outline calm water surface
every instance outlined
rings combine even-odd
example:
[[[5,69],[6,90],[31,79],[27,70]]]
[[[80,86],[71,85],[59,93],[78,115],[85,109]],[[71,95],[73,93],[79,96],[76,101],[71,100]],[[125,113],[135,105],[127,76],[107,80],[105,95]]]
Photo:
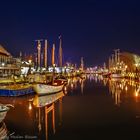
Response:
[[[0,103],[7,104],[13,104],[15,108],[11,108],[6,117],[4,121],[5,126],[8,131],[7,135],[8,135],[10,139],[24,139],[51,140],[51,139],[58,140],[68,140],[103,139],[134,139],[139,137],[140,125],[140,85],[132,81],[122,80],[115,80],[102,79],[102,77],[96,77],[92,75],[87,75],[86,79],[82,79],[78,78],[70,79],[67,88],[67,93],[65,90],[65,93],[61,92],[56,94],[43,96],[39,97],[35,96],[30,96],[14,98],[8,98],[0,97]]]

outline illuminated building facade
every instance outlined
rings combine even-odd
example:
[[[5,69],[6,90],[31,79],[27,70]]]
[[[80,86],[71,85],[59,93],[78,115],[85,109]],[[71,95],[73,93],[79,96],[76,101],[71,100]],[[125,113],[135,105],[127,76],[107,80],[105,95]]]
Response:
[[[0,77],[5,77],[13,75],[11,74],[18,75],[20,72],[20,61],[19,63],[17,59],[12,57],[12,56],[4,47],[0,45]]]

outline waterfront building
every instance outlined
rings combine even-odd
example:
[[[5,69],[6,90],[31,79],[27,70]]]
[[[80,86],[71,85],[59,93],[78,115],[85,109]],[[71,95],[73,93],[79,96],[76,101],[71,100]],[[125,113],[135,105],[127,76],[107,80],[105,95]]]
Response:
[[[13,75],[19,75],[20,73],[20,60],[12,57],[12,56],[1,44],[0,46],[0,77],[5,77]]]
[[[117,52],[115,49],[115,54],[116,55],[112,54],[112,59],[111,61],[109,56],[109,70],[113,73],[115,73],[117,71],[121,71],[121,73],[125,75],[127,77],[138,78],[140,74],[139,72],[140,68],[140,57],[139,55],[128,52],[123,52],[119,53],[121,52],[117,50]]]

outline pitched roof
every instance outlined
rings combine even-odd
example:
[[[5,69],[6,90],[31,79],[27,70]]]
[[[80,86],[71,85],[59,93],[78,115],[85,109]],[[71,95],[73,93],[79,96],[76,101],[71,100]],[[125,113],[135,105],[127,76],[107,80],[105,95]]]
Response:
[[[0,47],[0,53],[1,53],[5,55],[10,56],[11,55],[1,44]]]

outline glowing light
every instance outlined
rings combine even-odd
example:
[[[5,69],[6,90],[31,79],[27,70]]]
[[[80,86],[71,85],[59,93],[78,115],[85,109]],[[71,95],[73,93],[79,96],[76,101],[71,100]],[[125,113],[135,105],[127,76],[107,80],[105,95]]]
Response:
[[[137,98],[138,96],[138,92],[136,90],[135,95]]]
[[[67,87],[65,85],[64,90],[67,91]]]
[[[125,88],[125,91],[129,90],[128,89],[127,85]]]
[[[71,87],[73,90],[74,86],[73,83],[71,83]]]
[[[121,87],[119,88],[122,88],[122,84],[118,85]]]
[[[5,66],[5,63],[2,63],[2,66]]]
[[[32,110],[32,106],[30,102],[29,105],[29,110]]]
[[[32,60],[30,59],[28,61],[30,65],[32,62]]]

